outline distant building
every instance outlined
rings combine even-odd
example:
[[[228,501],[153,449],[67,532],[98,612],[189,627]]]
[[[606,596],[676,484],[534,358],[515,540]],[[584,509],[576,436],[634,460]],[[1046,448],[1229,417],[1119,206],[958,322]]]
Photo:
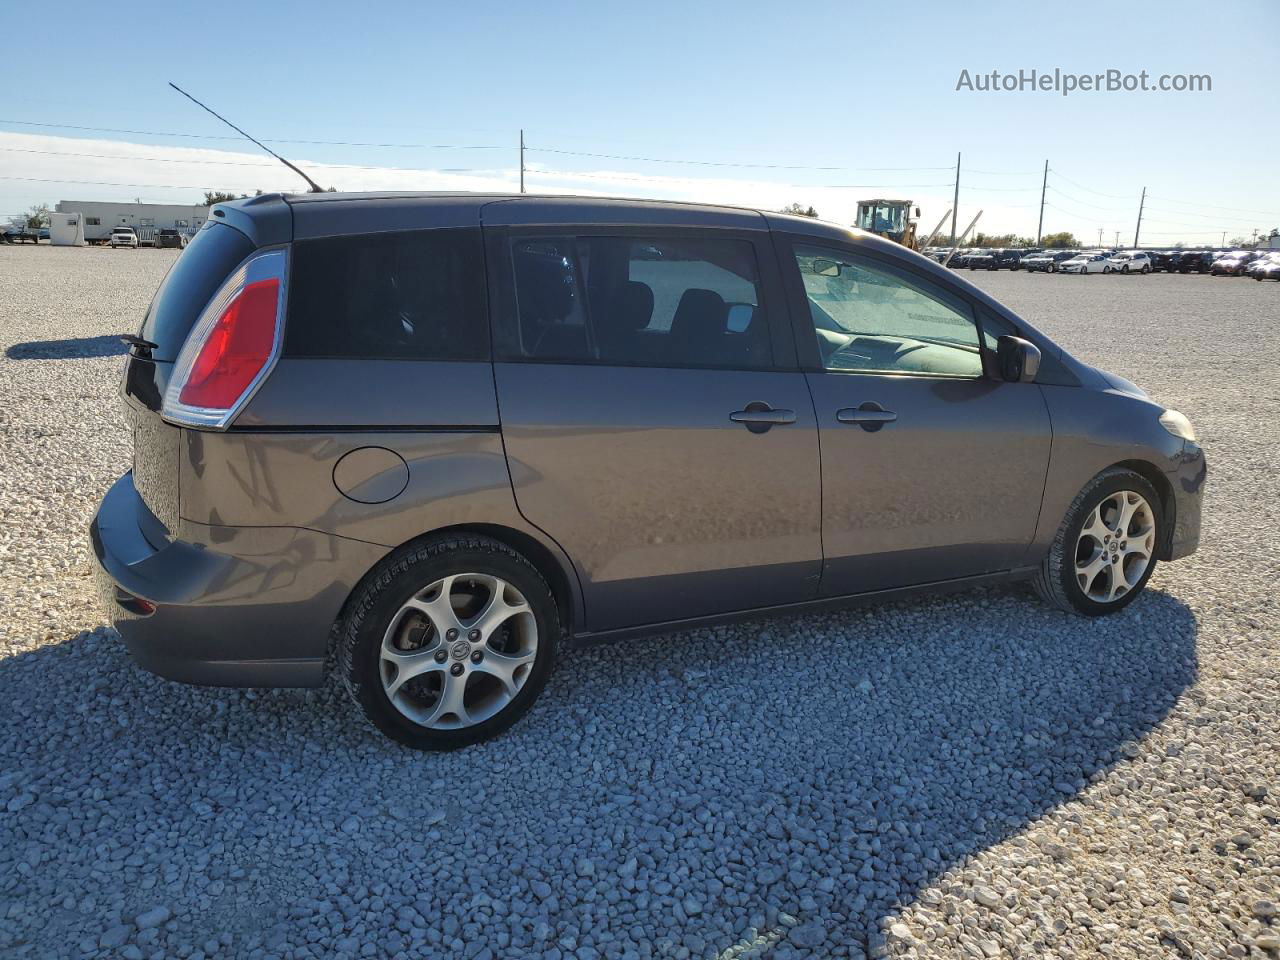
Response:
[[[208,216],[208,207],[203,205],[182,205],[63,200],[58,203],[54,214],[81,214],[83,221],[83,238],[89,242],[106,242],[113,228],[119,226],[131,226],[144,244],[153,241],[155,231],[162,229],[175,229],[184,234],[191,236],[202,227]]]

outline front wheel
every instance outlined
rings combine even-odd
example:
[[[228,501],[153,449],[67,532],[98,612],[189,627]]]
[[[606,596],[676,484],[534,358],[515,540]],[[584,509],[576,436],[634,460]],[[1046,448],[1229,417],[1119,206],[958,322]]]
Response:
[[[1127,264],[1122,268],[1121,272],[1124,274],[1128,274],[1130,272],[1129,267]]]
[[[1102,616],[1119,610],[1131,603],[1145,586],[1156,566],[1156,546],[1162,521],[1159,498],[1147,479],[1131,471],[1113,467],[1093,478],[1073,501],[1033,582],[1038,593],[1047,602],[1069,612],[1087,616]]]
[[[1141,269],[1141,274],[1146,275],[1151,272],[1151,267],[1148,265],[1144,265]]]
[[[1108,265],[1105,265],[1102,270],[1102,274],[1109,274],[1112,272],[1112,268]]]
[[[1051,264],[1046,268],[1046,272],[1055,273],[1059,270],[1056,264]]]
[[[529,709],[547,682],[555,660],[562,625],[556,602],[543,576],[525,558],[501,542],[474,534],[425,539],[391,556],[380,565],[357,594],[342,627],[340,654],[344,683],[369,720],[384,734],[410,747],[423,750],[447,750],[484,741],[506,730]]]

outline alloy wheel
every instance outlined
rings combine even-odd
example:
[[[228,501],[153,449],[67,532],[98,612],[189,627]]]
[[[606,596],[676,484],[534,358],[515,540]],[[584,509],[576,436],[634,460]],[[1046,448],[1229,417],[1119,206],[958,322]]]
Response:
[[[458,730],[486,721],[508,707],[530,676],[538,651],[538,629],[533,610],[524,596],[511,583],[490,574],[463,573],[443,577],[408,598],[392,618],[381,642],[378,668],[384,691],[394,708],[414,723],[429,729]]]
[[[1116,601],[1140,584],[1154,554],[1156,531],[1155,514],[1145,497],[1133,491],[1119,491],[1104,498],[1089,515],[1080,533],[1075,550],[1074,570],[1080,590],[1091,600],[1104,604]]]

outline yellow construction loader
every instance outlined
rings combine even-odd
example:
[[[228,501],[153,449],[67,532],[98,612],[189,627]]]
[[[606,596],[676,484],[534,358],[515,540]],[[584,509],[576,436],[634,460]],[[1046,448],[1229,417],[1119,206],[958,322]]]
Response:
[[[862,229],[894,241],[911,249],[916,249],[916,222],[920,215],[919,207],[913,208],[911,200],[873,199],[859,202],[857,209],[856,226]]]
[[[875,199],[858,202],[855,226],[917,251],[929,248],[951,213],[949,208],[934,229],[923,242],[918,240],[916,230],[921,209],[908,200]],[[956,242],[957,246],[968,235],[982,215],[980,211]],[[944,262],[948,261],[955,250],[954,246]]]

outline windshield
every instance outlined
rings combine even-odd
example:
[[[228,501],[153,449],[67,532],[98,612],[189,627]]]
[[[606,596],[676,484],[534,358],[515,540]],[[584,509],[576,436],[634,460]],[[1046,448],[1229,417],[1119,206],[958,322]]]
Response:
[[[858,227],[876,232],[903,232],[905,224],[905,206],[895,204],[877,203],[873,204],[860,205],[859,210]]]

